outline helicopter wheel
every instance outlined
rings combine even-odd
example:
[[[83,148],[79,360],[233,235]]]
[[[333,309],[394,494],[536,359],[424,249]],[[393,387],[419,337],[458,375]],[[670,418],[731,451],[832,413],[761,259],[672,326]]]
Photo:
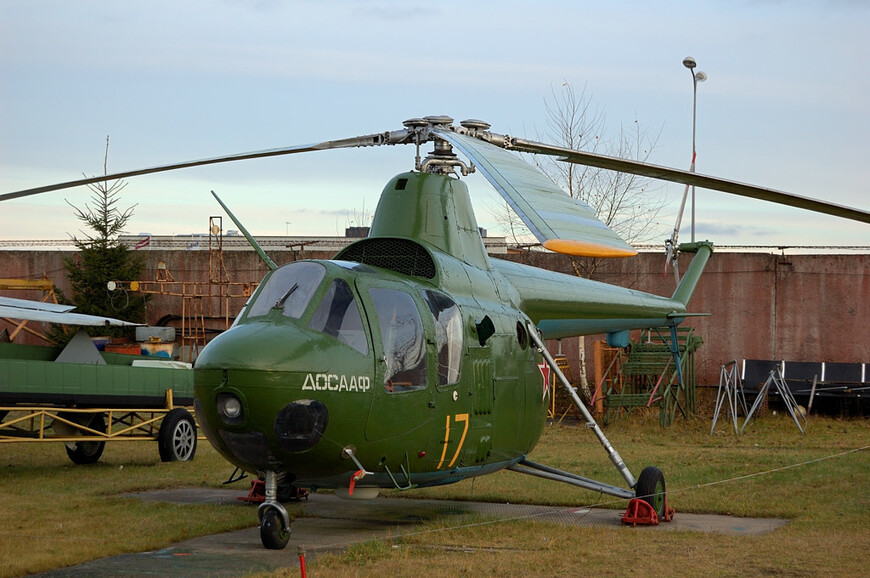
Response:
[[[642,499],[652,507],[661,520],[665,519],[667,514],[666,489],[664,476],[659,468],[652,466],[648,466],[641,472],[635,489],[635,493],[637,497]]]
[[[290,528],[285,526],[283,517],[277,508],[273,507],[267,507],[263,513],[261,521],[260,530],[261,540],[265,548],[278,550],[286,547],[290,536]]]

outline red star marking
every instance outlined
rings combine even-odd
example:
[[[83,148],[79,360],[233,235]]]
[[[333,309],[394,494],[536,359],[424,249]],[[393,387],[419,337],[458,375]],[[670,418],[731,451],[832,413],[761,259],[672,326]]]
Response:
[[[551,369],[546,363],[542,363],[537,365],[542,375],[543,379],[543,388],[542,401],[546,400],[549,394],[550,390],[550,383]]]

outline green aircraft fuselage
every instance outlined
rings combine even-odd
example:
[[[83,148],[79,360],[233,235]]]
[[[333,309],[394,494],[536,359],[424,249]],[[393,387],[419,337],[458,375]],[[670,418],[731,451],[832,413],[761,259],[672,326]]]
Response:
[[[524,458],[533,449],[544,427],[550,392],[541,358],[529,339],[527,328],[533,326],[546,338],[605,333],[616,344],[626,338],[629,329],[678,324],[686,314],[686,305],[712,247],[703,243],[673,298],[665,298],[488,257],[480,236],[464,182],[450,176],[413,172],[397,175],[384,189],[368,237],[349,246],[332,259],[293,262],[268,273],[231,328],[206,346],[196,361],[195,393],[199,420],[210,442],[232,463],[250,472],[278,471],[298,487],[347,487],[360,466],[368,472],[358,486],[405,487],[443,484],[505,468]]]

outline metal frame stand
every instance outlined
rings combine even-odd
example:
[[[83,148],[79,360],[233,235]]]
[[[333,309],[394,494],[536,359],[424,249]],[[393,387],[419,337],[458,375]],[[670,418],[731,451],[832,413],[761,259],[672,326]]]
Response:
[[[760,390],[758,396],[752,406],[740,430],[741,434],[757,410],[761,405],[770,388],[773,383],[801,433],[805,434],[804,428],[801,425],[796,408],[798,404],[784,380],[779,367],[774,370],[771,370],[768,378]],[[800,415],[801,418],[806,425],[806,415]]]
[[[679,408],[684,417],[688,417],[689,407],[694,404],[690,400],[683,372],[683,357],[680,352],[680,345],[676,325],[669,326],[670,342],[661,334],[657,327],[655,330],[659,337],[668,347],[674,361],[677,378],[676,390],[673,386],[673,374],[662,395],[660,418],[660,423],[665,426],[673,422],[676,415],[676,410]],[[680,392],[683,392],[686,403],[686,409],[680,406]],[[687,349],[689,345],[687,341],[686,345]]]
[[[711,436],[714,431],[724,402],[727,398],[728,404],[728,416],[732,418],[735,435],[739,436],[738,423],[738,410],[742,408],[744,417],[749,415],[748,407],[746,403],[742,382],[737,367],[737,361],[732,361],[721,366],[719,387],[710,434]]]

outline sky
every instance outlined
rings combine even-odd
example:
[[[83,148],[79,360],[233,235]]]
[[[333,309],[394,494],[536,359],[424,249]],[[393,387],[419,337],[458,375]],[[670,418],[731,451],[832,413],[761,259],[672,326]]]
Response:
[[[769,0],[629,2],[549,1],[235,0],[137,1],[1,0],[0,5],[0,193],[102,173],[107,135],[109,172],[400,129],[405,119],[430,115],[484,119],[499,133],[537,139],[547,134],[546,102],[568,86],[584,93],[606,119],[605,140],[636,123],[657,138],[649,162],[688,170],[692,148],[692,75],[681,63],[691,54],[709,80],[698,84],[696,130],[698,172],[870,210],[868,188],[870,63],[870,3],[857,0]],[[333,150],[130,178],[119,205],[136,205],[127,233],[182,234],[207,232],[209,217],[222,214],[208,191],[215,190],[254,235],[341,235],[347,226],[365,224],[376,206],[381,188],[393,175],[413,168],[413,147]],[[723,245],[782,246],[870,246],[870,225],[698,189],[696,193],[696,236]],[[73,210],[90,202],[90,190],[79,188],[4,202],[0,208],[0,239],[64,239],[82,232]],[[478,224],[499,235],[493,216],[501,203],[482,177],[469,178]],[[659,218],[662,242],[672,230],[683,186],[655,185],[668,201]],[[680,238],[688,241],[691,217],[686,214]]]

